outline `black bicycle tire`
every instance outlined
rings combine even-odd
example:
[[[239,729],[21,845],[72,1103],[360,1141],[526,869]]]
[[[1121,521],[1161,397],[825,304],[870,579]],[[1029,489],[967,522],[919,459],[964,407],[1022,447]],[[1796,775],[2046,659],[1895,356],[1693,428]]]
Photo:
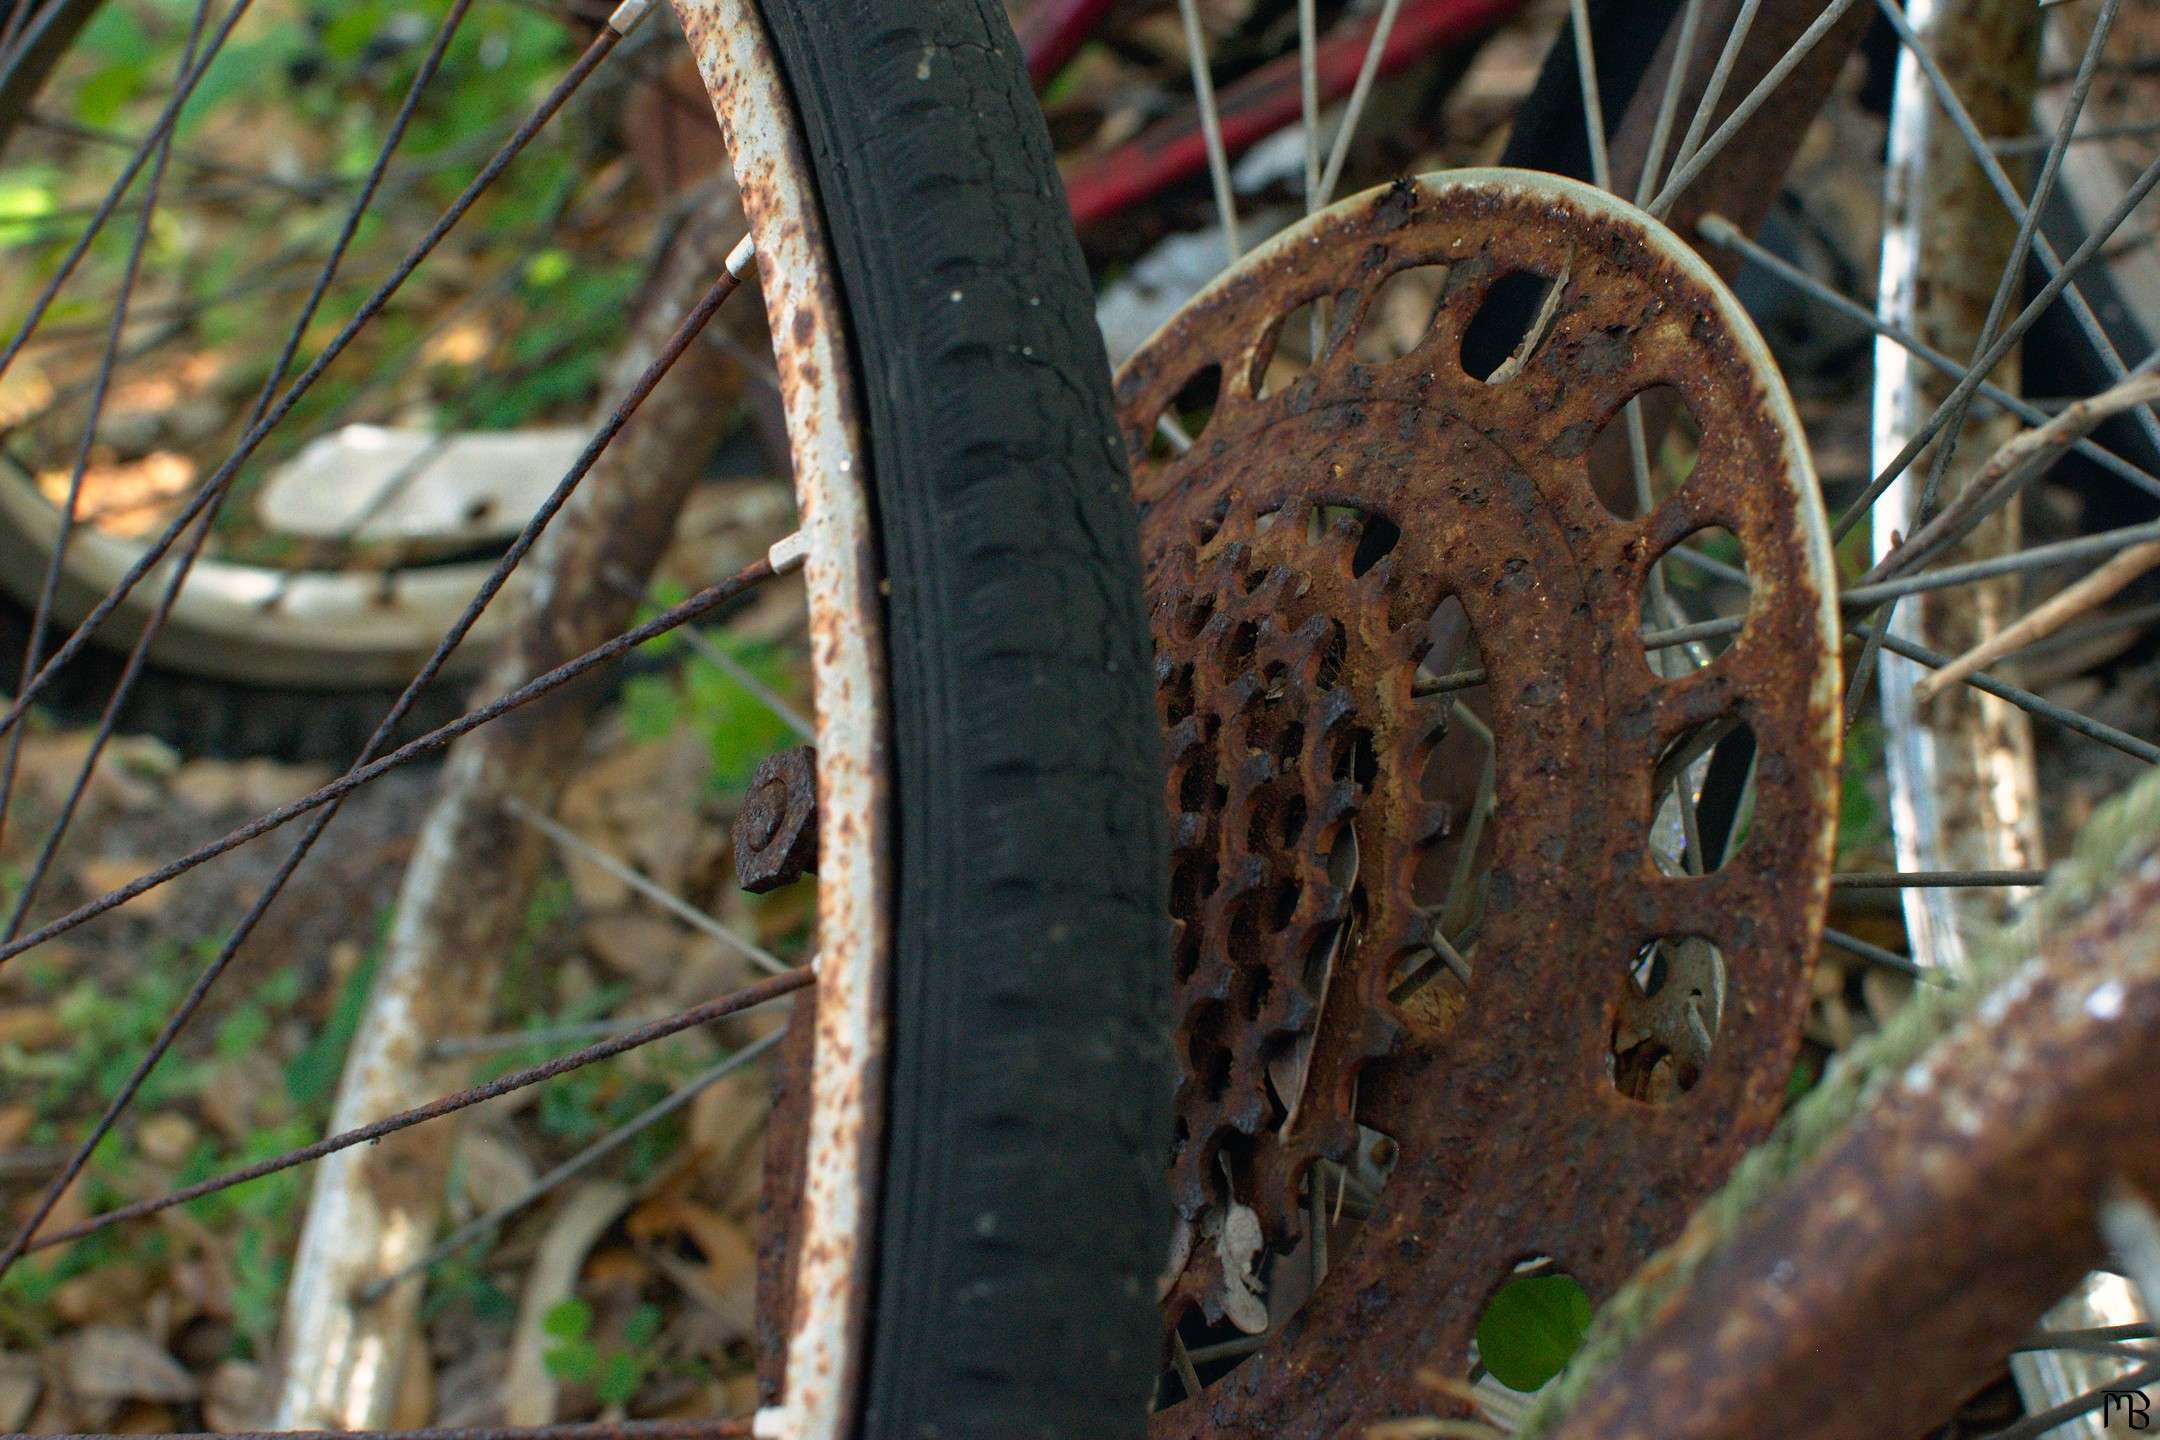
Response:
[[[1046,131],[1002,7],[993,0],[765,0],[764,16],[808,141],[866,410],[887,608],[898,838],[889,1074],[863,1436],[1139,1437],[1163,1344],[1154,1286],[1169,1244],[1164,1164],[1170,1129],[1166,819],[1133,507],[1088,283]]]

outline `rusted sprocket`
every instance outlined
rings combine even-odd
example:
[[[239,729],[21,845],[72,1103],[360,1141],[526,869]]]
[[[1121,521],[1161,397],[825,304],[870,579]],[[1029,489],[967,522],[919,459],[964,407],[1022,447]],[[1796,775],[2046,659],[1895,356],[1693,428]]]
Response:
[[[1124,367],[1117,394],[1141,512],[1169,760],[1181,1082],[1172,1188],[1184,1222],[1167,1312],[1238,1320],[1239,1222],[1279,1255],[1302,1239],[1314,1162],[1354,1160],[1362,1126],[1393,1138],[1400,1157],[1355,1240],[1266,1349],[1202,1396],[1157,1417],[1165,1436],[1338,1436],[1357,1423],[1431,1408],[1416,1369],[1465,1374],[1479,1310],[1521,1260],[1546,1256],[1600,1297],[1664,1238],[1774,1118],[1796,1046],[1831,863],[1837,756],[1837,630],[1825,524],[1789,398],[1739,305],[1685,245],[1648,217],[1574,181],[1485,170],[1395,183],[1315,216],[1254,253],[1205,291]],[[1712,526],[1737,536],[1750,581],[1745,626],[1726,652],[1692,674],[1661,674],[1642,643],[1645,577],[1667,551]],[[1753,739],[1752,809],[1705,874],[1672,872],[1649,852],[1657,792],[1699,783],[1678,759],[1733,732]],[[1589,456],[1628,401],[1667,386],[1699,435],[1693,474],[1642,517],[1620,519],[1593,488]],[[1453,972],[1438,988],[1405,978],[1434,972],[1435,854],[1482,796],[1448,737],[1489,727],[1492,770],[1474,951],[1439,943]],[[1515,354],[1480,379],[1462,359],[1473,320],[1510,275],[1542,276],[1551,295]],[[1429,326],[1406,355],[1379,360],[1359,338],[1384,283],[1416,267],[1446,267]],[[1278,357],[1292,312],[1312,302],[1317,354],[1293,380]],[[1475,694],[1435,678],[1481,657],[1485,682]]]

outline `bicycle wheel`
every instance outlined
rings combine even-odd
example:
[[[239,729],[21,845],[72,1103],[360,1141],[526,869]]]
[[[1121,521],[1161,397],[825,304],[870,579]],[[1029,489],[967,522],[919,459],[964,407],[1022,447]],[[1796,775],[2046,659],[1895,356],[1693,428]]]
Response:
[[[1445,98],[1476,40],[1515,8],[1404,0],[1368,14],[1318,3],[1233,14],[1180,3],[1177,25],[1123,33],[1117,62],[1166,82],[1191,68],[1194,105],[1132,137],[1133,117],[1067,91],[1053,128],[1110,138],[1067,162],[1099,259],[1129,270],[1108,299],[1170,730],[1181,1086],[1172,1191],[1181,1216],[1157,1434],[1442,1433],[1448,1423],[1512,1429],[1552,1369],[1536,1356],[1672,1236],[1830,1051],[1846,994],[1961,967],[1965,943],[2014,912],[2086,807],[2036,783],[2034,745],[2090,796],[2155,759],[2146,723],[2079,713],[2002,672],[1912,688],[2017,615],[2024,577],[2144,542],[2153,481],[2134,442],[2153,422],[2134,393],[2106,400],[2131,434],[2053,430],[2077,455],[2022,538],[2010,503],[1972,540],[1973,496],[1916,548],[1907,542],[1961,482],[2008,495],[1984,457],[2051,412],[2017,396],[2017,342],[2059,318],[2094,366],[2080,396],[2152,365],[2078,290],[2116,252],[2150,255],[2142,233],[2108,240],[2153,182],[2134,166],[2078,229],[2035,237],[2023,217],[2044,205],[2114,12],[2087,18],[2053,79],[2049,134],[2029,137],[2039,16],[2007,7],[1716,2],[1543,6],[1464,87],[1488,106],[1536,35],[1546,57],[1500,134],[1473,132]],[[1907,1365],[1846,1329],[1804,1341],[1877,1388],[1794,1432],[1872,1434],[1922,1426],[2002,1370],[2012,1332]],[[1710,1399],[1732,1376],[1700,1336],[1686,1421],[1705,1433],[1776,1433],[1783,1417]],[[1675,313],[1760,367],[1721,401],[1711,359],[1676,360],[1665,325]],[[1737,416],[1817,462],[1733,461]],[[1896,835],[1832,824],[1837,791],[1893,817]],[[2060,1294],[2076,1282],[2069,1238],[2034,1235]],[[1160,187],[1156,214],[1110,216],[1136,173]],[[1996,147],[2040,158],[2031,199],[2004,177]],[[2090,1386],[2032,1394],[2033,1410],[2101,1402]],[[1593,183],[1600,196],[1539,174],[1440,167],[1493,160]],[[2129,604],[2094,630],[2127,638],[2151,613]],[[1838,985],[1815,981],[1817,932],[1838,956]],[[1893,89],[1887,223],[1877,166]],[[2033,347],[2025,360],[2056,383],[2075,371]],[[1654,720],[1658,699],[1686,693],[1701,708]],[[1619,677],[1645,644],[1651,689]],[[1923,922],[1952,911],[1962,943]]]
[[[838,26],[827,6],[698,0],[677,12],[730,144],[772,332],[802,527],[769,558],[536,677],[418,744],[387,751],[386,723],[344,777],[279,820],[324,803],[294,862],[355,785],[801,565],[816,705],[817,916],[814,959],[654,1028],[661,1034],[817,985],[797,1144],[771,1146],[772,1171],[801,1181],[784,1236],[793,1306],[767,1319],[787,1353],[767,1424],[789,1435],[1138,1434],[1156,1354],[1149,1293],[1167,1229],[1155,1137],[1165,1129],[1162,813],[1131,513],[1087,292],[1046,143],[1006,20],[983,0],[858,0]],[[651,9],[623,4],[437,224],[267,411],[274,425],[492,180]],[[734,287],[747,242],[682,323],[400,701],[407,708],[595,458]],[[87,1157],[87,1144],[44,1194],[1,1261],[235,1183],[229,1175],[59,1230],[38,1228]],[[289,865],[227,941],[90,1138],[106,1133],[290,875]],[[11,960],[110,909],[110,894],[28,927],[20,906],[2,955]],[[201,8],[171,115],[246,7],[205,26]],[[269,1163],[272,1170],[402,1129],[417,1112],[370,1123]],[[251,423],[234,456],[160,540],[169,549],[268,429]],[[17,733],[48,672],[80,653],[79,634],[56,648],[6,714]],[[445,51],[469,6],[452,4],[431,54]],[[374,1352],[331,1356],[335,1372],[382,1367]],[[165,868],[175,875],[233,843],[230,836]],[[295,1377],[334,1394],[350,1372]],[[693,1425],[702,1433],[743,1433],[740,1418]],[[135,159],[162,165],[155,127]],[[345,1277],[355,1298],[378,1276]]]

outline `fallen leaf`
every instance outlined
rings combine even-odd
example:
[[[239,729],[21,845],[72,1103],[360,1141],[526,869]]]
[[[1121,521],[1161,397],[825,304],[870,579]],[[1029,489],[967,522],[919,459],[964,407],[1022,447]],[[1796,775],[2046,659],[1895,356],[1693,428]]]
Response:
[[[0,1008],[0,1045],[14,1045],[26,1050],[41,1049],[64,1037],[64,1028],[57,1014],[47,1006],[25,1005]]]
[[[148,1117],[136,1128],[137,1145],[147,1158],[161,1165],[177,1165],[186,1158],[194,1146],[199,1134],[198,1127],[186,1116],[174,1111],[163,1111]]]
[[[1215,1218],[1218,1227],[1217,1250],[1225,1282],[1220,1298],[1225,1317],[1246,1335],[1264,1334],[1268,1328],[1268,1313],[1256,1271],[1257,1263],[1264,1251],[1264,1237],[1257,1213],[1250,1207],[1234,1201]]]
[[[137,1399],[164,1402],[189,1401],[200,1393],[199,1381],[165,1350],[142,1332],[116,1325],[98,1324],[85,1327],[69,1339],[65,1371],[68,1385],[78,1395],[93,1401]]]
[[[267,759],[258,758],[235,762],[199,759],[180,765],[168,782],[173,797],[192,809],[207,815],[243,810],[251,815],[275,809],[311,792],[331,777],[329,767],[281,764]]]
[[[627,978],[649,984],[664,984],[680,966],[686,934],[676,923],[632,908],[594,917],[580,928],[580,943],[585,952],[608,969]]]
[[[126,856],[99,856],[83,860],[75,868],[76,879],[84,890],[95,897],[124,887],[157,866],[151,862]],[[172,892],[170,887],[159,887],[147,891],[125,903],[120,909],[139,918],[156,916],[163,911]]]
[[[538,1173],[531,1159],[509,1139],[490,1129],[468,1128],[459,1135],[456,1144],[456,1165],[463,1175],[462,1195],[469,1215],[489,1212],[525,1194],[533,1184]]]
[[[270,1376],[262,1366],[247,1361],[229,1360],[217,1365],[208,1379],[203,1398],[204,1421],[214,1430],[229,1433],[264,1429],[272,1422]]]
[[[558,1405],[558,1381],[546,1368],[545,1353],[550,1341],[544,1325],[549,1312],[572,1294],[586,1254],[629,1205],[633,1193],[626,1187],[609,1182],[588,1182],[571,1191],[551,1219],[526,1278],[502,1389],[504,1421],[514,1427],[552,1424]]]
[[[42,1372],[36,1360],[26,1355],[0,1353],[0,1431],[11,1433],[20,1432],[32,1413],[43,1387]]]

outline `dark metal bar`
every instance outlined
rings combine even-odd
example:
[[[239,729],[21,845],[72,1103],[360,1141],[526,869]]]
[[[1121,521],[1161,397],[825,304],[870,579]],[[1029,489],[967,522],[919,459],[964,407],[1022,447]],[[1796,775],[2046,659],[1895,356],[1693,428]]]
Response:
[[[1832,874],[1832,888],[1863,890],[1918,888],[1976,888],[2037,886],[2045,881],[2045,869],[1977,869],[1909,872],[1848,872]]]
[[[1825,926],[1822,933],[1824,942],[1877,965],[1920,979],[1926,979],[1942,983],[1945,978],[1910,957],[1904,956],[1835,928]]]

